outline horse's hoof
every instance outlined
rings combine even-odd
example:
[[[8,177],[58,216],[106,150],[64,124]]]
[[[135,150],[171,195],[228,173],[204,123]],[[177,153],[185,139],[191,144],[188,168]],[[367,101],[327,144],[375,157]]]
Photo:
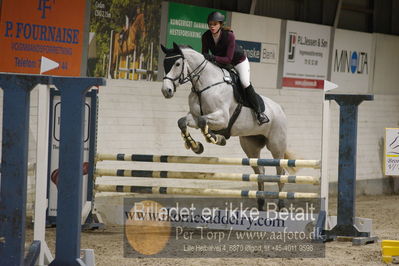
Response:
[[[227,143],[225,138],[223,136],[219,142],[218,142],[220,146],[225,146],[226,144]]]
[[[204,147],[203,146],[199,141],[198,144],[197,148],[194,149],[193,147],[193,151],[197,154],[202,154],[204,150]]]

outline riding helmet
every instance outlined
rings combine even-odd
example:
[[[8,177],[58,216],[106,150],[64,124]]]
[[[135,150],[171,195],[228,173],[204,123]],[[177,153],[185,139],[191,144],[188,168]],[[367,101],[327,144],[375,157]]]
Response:
[[[213,12],[211,12],[208,16],[207,23],[209,23],[211,21],[218,21],[222,23],[224,22],[225,18],[225,16],[219,12],[215,11]]]

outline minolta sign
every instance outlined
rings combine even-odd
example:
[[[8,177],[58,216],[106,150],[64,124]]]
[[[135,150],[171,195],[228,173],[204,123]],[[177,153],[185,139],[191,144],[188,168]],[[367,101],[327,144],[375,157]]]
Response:
[[[356,51],[351,51],[335,49],[334,59],[333,72],[340,72],[358,74],[364,74],[368,75],[368,55],[366,52]]]

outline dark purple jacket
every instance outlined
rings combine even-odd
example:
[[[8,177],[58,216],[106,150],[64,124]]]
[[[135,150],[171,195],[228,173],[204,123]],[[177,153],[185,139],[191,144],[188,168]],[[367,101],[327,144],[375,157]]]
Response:
[[[216,46],[210,30],[207,30],[202,36],[202,53],[209,53],[209,49],[215,57],[216,62],[223,64],[231,64],[235,66],[245,60],[246,57],[245,54],[240,47],[236,46],[235,37],[232,31],[226,30],[221,30],[221,36]]]

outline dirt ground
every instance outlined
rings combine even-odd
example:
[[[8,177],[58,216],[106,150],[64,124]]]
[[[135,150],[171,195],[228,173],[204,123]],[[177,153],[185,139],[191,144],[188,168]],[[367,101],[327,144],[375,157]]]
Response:
[[[326,243],[326,257],[314,259],[302,258],[288,259],[284,258],[262,259],[230,259],[226,258],[210,259],[189,259],[185,258],[173,259],[136,259],[123,257],[123,229],[120,227],[108,227],[103,231],[83,232],[81,236],[81,248],[95,249],[95,259],[97,265],[177,265],[309,265],[383,265],[380,252],[380,243],[371,244],[363,246],[354,246],[349,242],[337,242],[337,241]],[[391,196],[363,196],[357,198],[356,213],[358,217],[373,218],[373,234],[379,238],[379,241],[386,239],[399,240],[399,195],[393,195]],[[46,239],[51,250],[54,251],[54,246],[55,228],[48,228],[46,232]],[[330,199],[330,215],[336,214],[336,199]],[[27,243],[32,239],[32,229],[27,230]]]

